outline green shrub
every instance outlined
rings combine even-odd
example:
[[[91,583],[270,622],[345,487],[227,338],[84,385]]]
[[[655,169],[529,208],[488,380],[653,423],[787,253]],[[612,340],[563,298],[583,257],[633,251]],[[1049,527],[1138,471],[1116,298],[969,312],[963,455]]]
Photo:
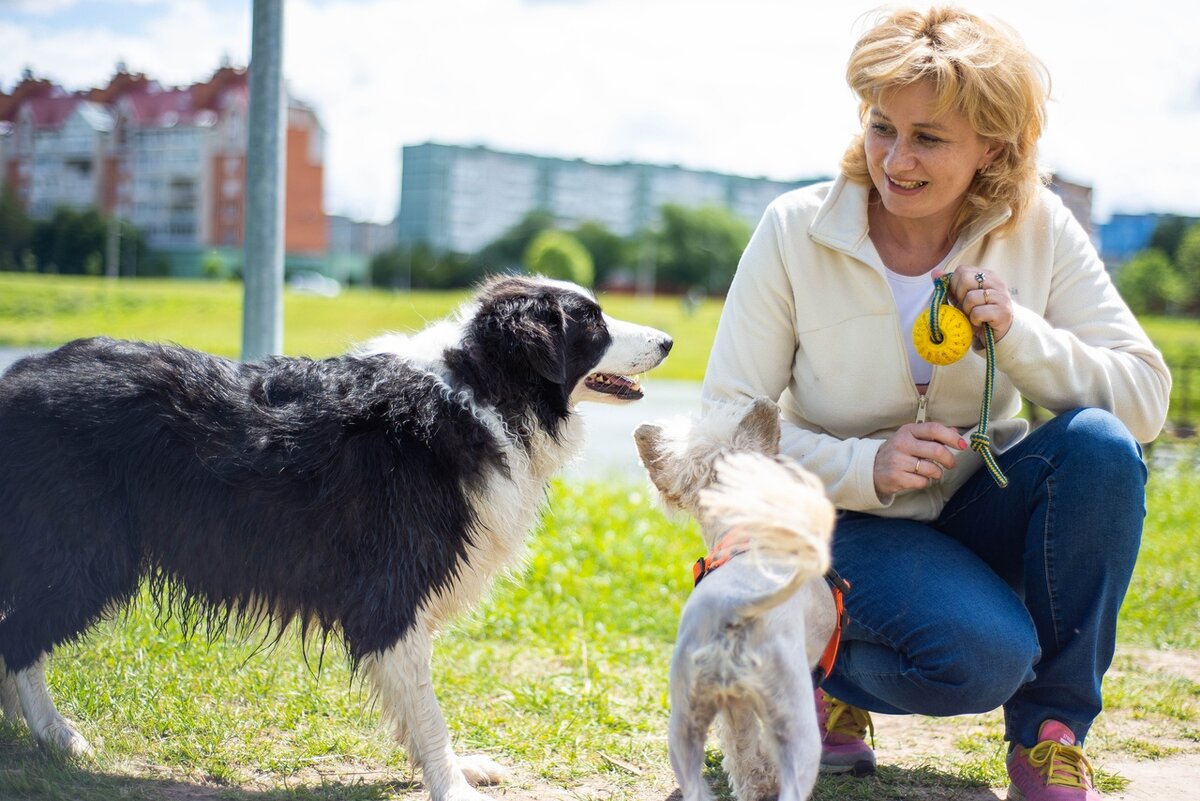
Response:
[[[537,235],[529,245],[523,260],[526,268],[529,272],[551,278],[571,281],[584,286],[591,286],[594,281],[594,263],[587,249],[571,234],[555,230],[546,230]]]

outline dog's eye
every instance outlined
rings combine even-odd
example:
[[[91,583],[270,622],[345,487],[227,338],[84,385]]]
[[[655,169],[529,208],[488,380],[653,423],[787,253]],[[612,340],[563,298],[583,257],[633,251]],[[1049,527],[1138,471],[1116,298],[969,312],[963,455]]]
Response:
[[[576,321],[590,328],[600,327],[603,326],[603,316],[598,306],[586,306],[573,311],[571,315]]]

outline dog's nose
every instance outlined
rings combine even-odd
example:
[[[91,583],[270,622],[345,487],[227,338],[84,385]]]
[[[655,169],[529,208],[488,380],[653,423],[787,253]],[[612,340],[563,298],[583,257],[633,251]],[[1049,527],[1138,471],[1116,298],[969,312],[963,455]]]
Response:
[[[669,337],[665,337],[659,344],[663,359],[667,356],[673,347],[673,340]]]

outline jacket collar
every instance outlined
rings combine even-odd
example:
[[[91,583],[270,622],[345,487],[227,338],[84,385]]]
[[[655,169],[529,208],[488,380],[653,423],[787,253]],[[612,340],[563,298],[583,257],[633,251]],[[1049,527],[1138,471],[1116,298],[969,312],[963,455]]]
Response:
[[[809,233],[814,241],[865,261],[870,261],[864,252],[873,253],[875,249],[869,243],[867,210],[870,190],[868,186],[848,180],[844,175],[838,175],[809,228]],[[960,234],[958,252],[964,252],[1012,216],[1011,208],[1005,207],[974,222]]]

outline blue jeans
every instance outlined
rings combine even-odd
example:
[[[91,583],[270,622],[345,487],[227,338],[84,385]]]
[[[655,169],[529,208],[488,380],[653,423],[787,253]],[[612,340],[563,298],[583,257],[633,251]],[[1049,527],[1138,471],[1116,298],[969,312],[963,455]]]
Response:
[[[833,541],[834,566],[853,586],[845,601],[850,620],[836,668],[824,687],[834,697],[870,711],[893,714],[949,715],[986,712],[1003,705],[1007,741],[1033,746],[1042,721],[1053,718],[1071,727],[1080,743],[1102,707],[1101,680],[1114,654],[1117,616],[1135,565],[1145,513],[1146,470],[1138,444],[1114,415],[1095,409],[1076,409],[1047,422],[997,459],[1011,483],[1001,490],[982,468],[950,499],[939,518],[930,524],[847,512],[840,513]]]

